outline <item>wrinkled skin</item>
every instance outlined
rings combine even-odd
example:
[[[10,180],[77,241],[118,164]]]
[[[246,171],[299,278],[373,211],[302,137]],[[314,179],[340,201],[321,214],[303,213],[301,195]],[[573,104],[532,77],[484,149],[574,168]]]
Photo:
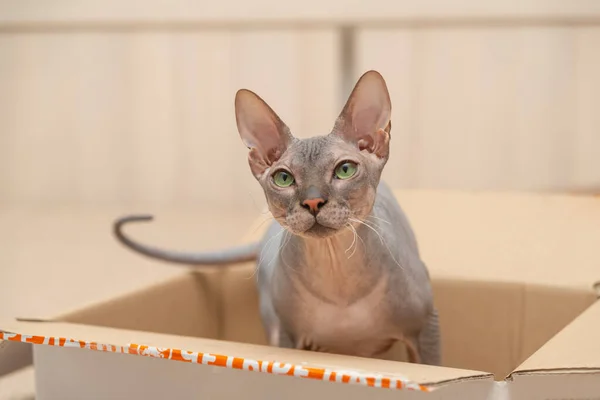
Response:
[[[258,279],[261,316],[271,344],[277,346],[368,357],[380,357],[398,340],[406,343],[410,361],[436,365],[440,363],[439,327],[427,270],[419,255],[417,243],[409,223],[391,191],[379,180],[389,155],[391,105],[385,83],[378,73],[371,71],[361,77],[330,134],[307,139],[297,139],[264,101],[250,91],[240,90],[236,97],[236,118],[241,138],[249,149],[250,169],[264,190],[269,209],[275,219],[262,240],[259,251]],[[338,179],[336,169],[346,161],[356,166],[356,171],[350,178]],[[293,184],[281,188],[273,177],[281,170],[294,178]]]

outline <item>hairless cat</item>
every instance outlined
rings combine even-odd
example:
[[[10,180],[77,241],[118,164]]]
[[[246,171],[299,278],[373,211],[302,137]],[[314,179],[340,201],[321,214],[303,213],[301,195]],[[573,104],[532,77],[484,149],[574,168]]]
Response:
[[[214,265],[256,260],[261,317],[270,344],[275,346],[375,358],[381,357],[397,341],[405,342],[410,362],[440,365],[440,337],[437,312],[434,306],[428,271],[419,254],[417,243],[410,224],[391,191],[379,178],[388,159],[391,124],[391,102],[385,81],[377,71],[369,71],[360,78],[329,134],[306,139],[296,139],[274,111],[255,93],[244,89],[238,91],[235,100],[236,121],[240,137],[249,150],[250,170],[264,190],[268,206],[274,220],[259,243],[241,246],[219,252],[191,254],[169,251],[135,242],[122,232],[123,225],[129,222],[152,220],[151,216],[128,216],[115,221],[114,233],[124,245],[147,256],[171,262],[193,265]]]

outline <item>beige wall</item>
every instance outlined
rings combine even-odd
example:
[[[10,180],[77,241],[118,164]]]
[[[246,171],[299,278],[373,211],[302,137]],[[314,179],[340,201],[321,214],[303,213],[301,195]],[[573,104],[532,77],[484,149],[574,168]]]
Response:
[[[358,37],[357,69],[362,70],[373,68],[380,70],[387,78],[394,103],[394,158],[387,170],[387,177],[398,186],[437,188],[528,190],[600,188],[600,25],[582,26],[562,24],[548,25],[475,26],[431,26],[400,29],[360,29]]]
[[[23,2],[6,1],[0,7],[0,201],[11,204],[38,204],[155,206],[216,205],[253,210],[264,200],[246,165],[246,151],[236,133],[232,101],[236,90],[245,86],[265,97],[299,137],[323,133],[330,128],[348,89],[345,83],[371,68],[380,70],[388,82],[393,100],[393,153],[385,177],[395,187],[525,190],[600,188],[600,9],[593,2],[490,2],[478,8],[479,2],[463,0],[450,9],[443,1],[427,9],[416,2],[379,1],[382,7],[351,5],[332,0],[329,8],[281,9],[265,18],[240,13],[246,5],[231,0],[216,2],[212,10],[199,10],[200,3],[177,1],[172,8],[163,8],[158,1],[148,1],[140,8],[120,7],[118,2],[81,1],[89,7],[66,7],[67,1],[55,1],[42,8],[27,8]],[[354,33],[342,40],[340,22]],[[229,15],[222,10],[229,4],[233,10]]]
[[[302,132],[324,132],[334,119],[337,94],[337,65],[335,33],[327,28],[313,31],[268,31],[234,32],[222,31],[160,32],[24,32],[0,34],[0,78],[4,89],[0,93],[0,181],[2,199],[17,203],[102,204],[109,203],[170,205],[203,201],[245,206],[252,202],[250,191],[258,202],[262,200],[248,168],[245,149],[237,133],[233,111],[233,98],[238,87],[249,87],[264,96],[293,127]]]

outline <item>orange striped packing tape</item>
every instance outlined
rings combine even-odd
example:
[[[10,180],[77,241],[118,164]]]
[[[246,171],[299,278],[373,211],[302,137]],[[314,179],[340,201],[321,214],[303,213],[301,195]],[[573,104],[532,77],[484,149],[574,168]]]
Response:
[[[429,392],[430,388],[411,382],[405,378],[366,374],[358,371],[346,370],[339,370],[270,361],[261,361],[238,357],[213,354],[166,348],[159,348],[151,346],[132,344],[121,346],[56,337],[32,336],[4,332],[0,332],[0,340],[20,342],[43,345],[80,348],[99,351],[130,354],[193,363],[279,375],[283,375],[349,384],[355,384],[372,387],[413,390],[425,392]]]

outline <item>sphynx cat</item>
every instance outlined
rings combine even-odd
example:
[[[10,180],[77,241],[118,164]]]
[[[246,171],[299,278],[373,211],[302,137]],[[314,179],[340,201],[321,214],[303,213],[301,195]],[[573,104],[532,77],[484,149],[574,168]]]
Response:
[[[380,358],[397,341],[405,342],[410,363],[440,365],[440,337],[437,312],[434,306],[428,271],[420,256],[416,239],[408,220],[392,192],[379,178],[389,157],[391,122],[391,102],[385,81],[377,71],[369,71],[360,78],[329,134],[306,139],[296,139],[275,112],[256,93],[243,89],[238,91],[235,98],[235,111],[239,135],[249,151],[248,159],[251,172],[263,188],[269,209],[274,219],[260,242],[211,253],[179,253],[138,243],[124,234],[122,228],[126,223],[152,220],[151,216],[128,216],[115,221],[114,234],[124,245],[147,256],[171,262],[202,266],[256,260],[258,272],[257,287],[259,294],[261,318],[270,344],[275,346],[375,358]]]

